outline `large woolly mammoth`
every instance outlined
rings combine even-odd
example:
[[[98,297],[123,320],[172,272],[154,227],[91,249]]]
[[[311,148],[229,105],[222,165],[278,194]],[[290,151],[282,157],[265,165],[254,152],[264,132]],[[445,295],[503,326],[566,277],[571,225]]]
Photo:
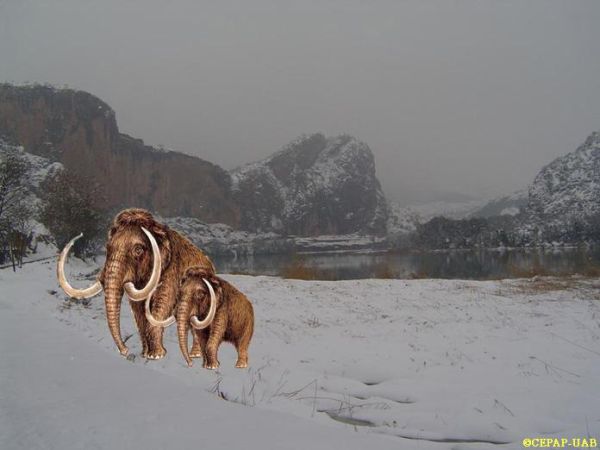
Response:
[[[91,297],[104,291],[105,297],[106,314],[109,330],[121,354],[127,356],[128,350],[121,336],[120,323],[121,298],[125,292],[128,296],[138,329],[143,349],[143,356],[152,359],[160,359],[167,353],[162,344],[163,328],[174,322],[173,313],[177,298],[180,280],[187,267],[199,265],[209,273],[214,274],[214,266],[205,254],[180,234],[157,222],[148,211],[141,209],[128,209],[119,213],[115,218],[109,232],[106,247],[106,261],[97,281],[91,286],[85,289],[78,289],[71,286],[65,277],[64,266],[68,253],[78,236],[67,244],[59,256],[57,273],[60,286],[69,296],[81,299]],[[200,356],[199,343],[194,342],[192,357]]]
[[[190,325],[193,329],[194,337],[200,344],[203,360],[203,367],[210,369],[215,369],[219,367],[219,362],[217,357],[218,349],[222,341],[227,341],[233,343],[238,353],[236,368],[244,368],[248,366],[248,350],[254,327],[254,315],[252,305],[245,295],[236,289],[233,285],[211,273],[202,267],[191,267],[186,272],[181,281],[180,296],[176,311],[176,317],[179,345],[185,360],[191,367],[192,363],[188,349],[188,336]],[[198,316],[205,317],[201,321]]]

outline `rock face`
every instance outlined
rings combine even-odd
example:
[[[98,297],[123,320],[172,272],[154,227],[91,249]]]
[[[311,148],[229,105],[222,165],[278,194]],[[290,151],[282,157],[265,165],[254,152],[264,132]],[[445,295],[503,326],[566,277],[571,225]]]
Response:
[[[234,228],[255,232],[273,232],[305,236],[358,233],[377,234],[385,233],[388,210],[379,182],[376,177],[373,156],[367,145],[349,136],[327,138],[320,134],[300,138],[266,160],[229,172],[202,159],[180,153],[155,149],[136,139],[119,132],[114,112],[106,103],[86,92],[42,86],[18,86],[0,83],[0,136],[5,136],[10,143],[23,146],[27,152],[49,159],[100,183],[104,188],[108,208],[116,209],[135,206],[152,210],[164,217],[192,217],[207,223],[222,223]]]
[[[529,200],[528,211],[534,219],[545,222],[567,221],[586,217],[600,213],[600,133],[594,131],[578,149],[556,159],[541,170],[529,188]]]
[[[302,136],[265,160],[245,166],[231,172],[233,194],[241,209],[240,225],[244,229],[260,231],[273,231],[285,234],[302,235],[365,233],[372,234],[385,234],[388,210],[385,198],[376,175],[372,152],[367,145],[350,136],[326,137],[320,134]]]
[[[200,217],[209,222],[220,222],[237,226],[239,221],[238,210],[231,197],[229,175],[221,168],[204,160],[179,153],[161,151],[145,145],[142,141],[119,133],[114,112],[106,103],[88,93],[66,89],[59,90],[45,86],[19,87],[5,84],[0,86],[0,133],[15,143],[24,146],[27,152],[62,163],[66,168],[95,179],[104,187],[108,207],[116,209],[127,206],[138,206],[154,210],[165,216],[174,216],[178,215]]]

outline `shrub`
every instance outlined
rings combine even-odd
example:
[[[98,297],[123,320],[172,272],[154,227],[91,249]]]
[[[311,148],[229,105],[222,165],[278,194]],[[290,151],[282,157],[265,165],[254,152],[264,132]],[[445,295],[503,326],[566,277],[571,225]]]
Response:
[[[40,212],[40,220],[48,229],[54,238],[58,248],[63,248],[73,237],[83,232],[83,237],[77,241],[74,247],[75,256],[83,256],[95,249],[96,241],[106,224],[105,212],[98,205],[103,204],[103,196],[100,186],[96,183],[85,180],[81,177],[67,170],[62,170],[50,176],[42,183],[41,190],[42,205]]]

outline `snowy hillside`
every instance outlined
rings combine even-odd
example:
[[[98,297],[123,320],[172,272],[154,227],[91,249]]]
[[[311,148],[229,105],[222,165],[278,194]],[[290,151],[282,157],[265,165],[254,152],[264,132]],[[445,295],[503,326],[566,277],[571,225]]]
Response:
[[[392,234],[401,233],[408,233],[415,230],[417,224],[425,223],[434,218],[441,216],[452,219],[462,219],[467,217],[484,205],[486,201],[478,200],[472,200],[463,202],[449,202],[441,201],[424,203],[406,206],[401,206],[394,202],[389,202],[388,233]]]
[[[502,216],[506,215],[510,216],[514,216],[518,214],[527,207],[528,201],[528,193],[527,189],[521,189],[509,195],[496,198],[489,201],[480,207],[469,213],[469,217],[481,217],[486,218],[496,216]]]
[[[209,255],[233,255],[237,256],[259,254],[284,253],[293,251],[295,247],[293,239],[284,237],[271,232],[261,233],[253,233],[234,229],[226,224],[207,224],[195,218],[183,217],[176,217],[172,218],[158,218],[173,229],[181,233]]]
[[[530,187],[529,192],[529,204],[530,212],[536,217],[545,221],[557,221],[562,222],[575,218],[579,218],[600,213],[600,133],[596,132],[591,134],[581,146],[574,151],[558,158],[541,170]]]
[[[57,289],[54,263],[35,263],[16,273],[0,270],[0,350],[0,449],[140,448],[295,449],[520,449],[523,437],[542,436],[584,437],[600,435],[600,393],[596,387],[600,376],[599,331],[600,303],[597,281],[574,278],[477,282],[432,280],[369,280],[338,282],[304,282],[265,277],[225,276],[254,301],[257,329],[250,350],[250,369],[241,371],[234,368],[235,351],[225,343],[220,352],[221,367],[218,372],[205,371],[198,362],[190,369],[184,365],[173,328],[166,332],[167,358],[150,362],[140,359],[140,344],[128,308],[124,308],[122,327],[132,353],[127,361],[116,352],[105,323],[102,297],[83,302],[68,301]],[[71,276],[90,273],[95,268],[70,260]]]
[[[25,161],[28,167],[28,175],[25,177],[26,183],[25,187],[27,191],[29,206],[35,206],[39,203],[38,194],[40,185],[48,176],[63,168],[61,163],[53,162],[46,158],[34,155],[25,151],[24,147],[12,145],[0,137],[0,160],[7,155],[17,155]]]
[[[389,212],[387,224],[387,228],[388,234],[405,234],[413,232],[419,223],[422,223],[423,220],[420,214],[415,211],[412,207],[404,207],[395,202],[390,201],[389,204]]]
[[[367,145],[350,136],[326,137],[321,134],[300,137],[269,158],[231,171],[233,195],[242,207],[242,229],[272,231],[294,235],[317,235],[361,233],[384,233],[387,215],[386,200],[376,175],[373,154]]]
[[[25,183],[23,192],[24,198],[23,204],[29,208],[31,215],[24,225],[21,231],[27,234],[31,233],[32,239],[28,246],[29,248],[28,253],[24,258],[24,262],[49,257],[56,254],[56,249],[52,242],[54,242],[48,231],[42,224],[35,219],[36,215],[35,212],[39,206],[40,202],[40,185],[48,176],[63,168],[60,163],[52,162],[46,158],[27,153],[22,146],[15,146],[8,143],[7,141],[0,137],[0,161],[10,155],[16,156],[23,160],[27,167],[27,173],[25,177]]]

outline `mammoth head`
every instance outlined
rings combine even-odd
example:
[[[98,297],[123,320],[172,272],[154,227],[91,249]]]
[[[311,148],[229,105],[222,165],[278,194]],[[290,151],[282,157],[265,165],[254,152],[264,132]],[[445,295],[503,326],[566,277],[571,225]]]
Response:
[[[168,237],[168,229],[165,225],[158,223],[148,211],[141,209],[127,209],[118,214],[115,218],[109,231],[106,247],[106,263],[99,280],[104,284],[107,280],[107,276],[116,266],[122,273],[121,280],[130,299],[136,301],[144,300],[149,297],[150,292],[156,288],[160,274],[157,279],[152,280],[156,263],[160,263],[160,271],[168,267],[171,259],[171,246]],[[155,243],[161,257],[155,258],[154,251]],[[146,282],[146,289],[137,290],[136,286],[144,285]]]
[[[211,271],[205,268],[195,266],[187,269],[180,281],[180,298],[191,301],[195,306],[200,306],[204,303],[208,304],[210,299],[211,287],[216,299],[217,307],[220,301],[223,281]]]
[[[192,362],[189,356],[187,339],[190,324],[195,330],[201,330],[210,326],[215,316],[217,307],[221,302],[223,290],[223,282],[210,271],[199,267],[192,267],[187,269],[184,275],[181,279],[179,293],[179,302],[177,308],[177,326],[178,338],[181,351],[189,366],[191,366]],[[208,312],[205,318],[201,321],[196,315],[198,311],[204,311],[208,305]]]

